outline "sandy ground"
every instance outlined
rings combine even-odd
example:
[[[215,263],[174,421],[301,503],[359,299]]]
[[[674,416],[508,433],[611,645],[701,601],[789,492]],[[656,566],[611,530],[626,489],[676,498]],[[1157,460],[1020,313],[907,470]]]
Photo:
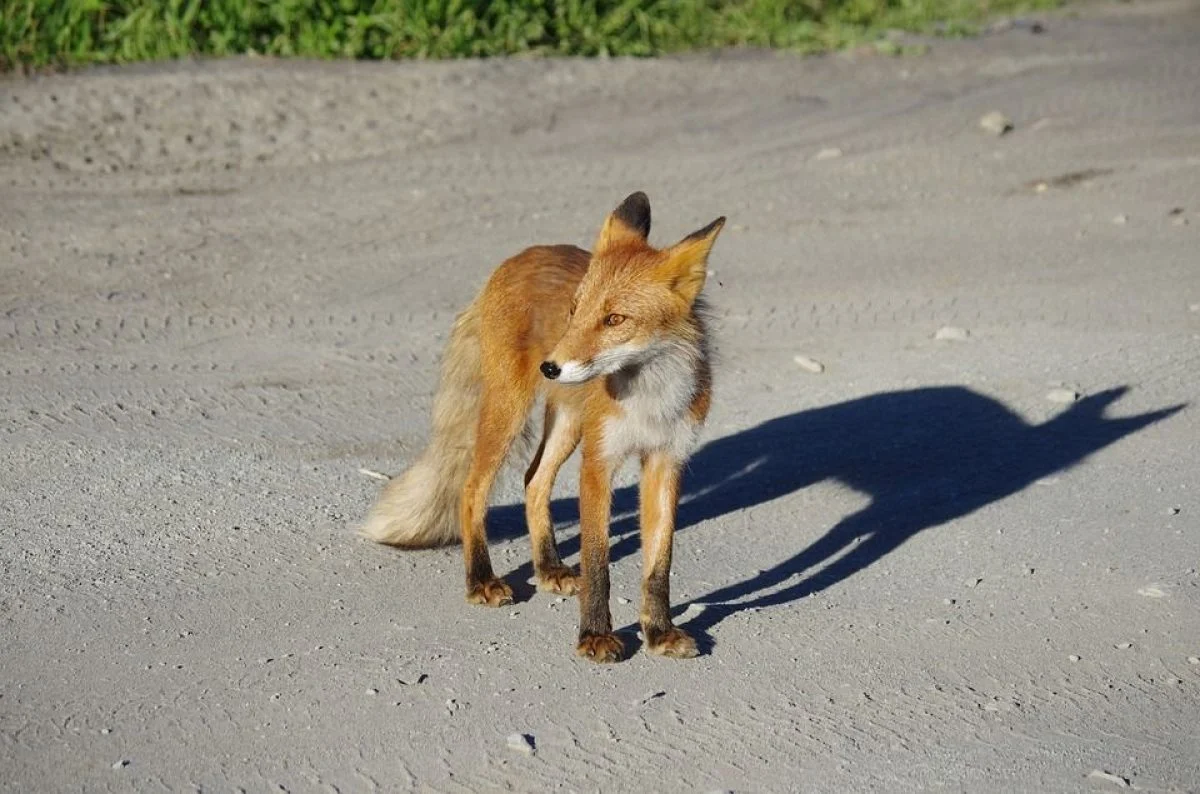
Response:
[[[7,791],[724,790],[1200,791],[1200,142],[1200,6],[1168,3],[1090,9],[966,42],[938,42],[926,57],[735,55],[675,59],[358,65],[237,62],[123,69],[0,83],[0,782]],[[465,605],[458,549],[402,554],[353,536],[379,485],[359,469],[398,473],[424,443],[437,359],[452,317],[502,258],[533,242],[591,243],[604,213],[635,188],[650,193],[664,244],[725,213],[707,292],[720,317],[716,409],[690,471],[672,582],[681,622],[705,640],[706,655],[684,663],[637,654],[604,668],[573,658],[576,605],[539,593],[498,611]],[[636,619],[640,561],[628,487],[620,491],[613,533],[614,619],[629,630]],[[514,481],[497,491],[492,536],[497,569],[522,582],[531,572]],[[560,482],[556,512],[563,549],[578,552],[573,465]],[[977,126],[988,110],[1005,112],[1016,128],[999,138]],[[507,746],[512,733],[532,736],[533,754]],[[966,339],[934,339],[945,325],[966,330]],[[820,375],[795,364],[797,354],[823,362]],[[1054,388],[1079,393],[1073,404],[1048,399]]]

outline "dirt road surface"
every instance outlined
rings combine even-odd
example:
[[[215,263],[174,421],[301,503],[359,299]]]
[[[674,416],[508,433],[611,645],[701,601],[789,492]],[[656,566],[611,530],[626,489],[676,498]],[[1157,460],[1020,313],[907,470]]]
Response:
[[[1200,34],[1200,6],[1173,2],[1091,8],[961,42],[938,42],[922,57],[723,55],[644,61],[505,60],[480,63],[310,64],[254,60],[108,70],[0,83],[0,786],[9,791],[488,791],[973,791],[1200,790]],[[655,209],[653,240],[666,244],[724,213],[707,293],[719,314],[716,408],[689,473],[672,581],[680,622],[705,640],[702,658],[672,662],[641,652],[606,668],[573,658],[576,604],[539,593],[498,611],[465,605],[458,548],[404,554],[354,537],[380,483],[359,470],[399,473],[422,447],[440,350],[452,319],[500,260],[533,242],[591,243],[604,214],[635,189],[647,190]],[[613,532],[614,620],[633,632],[640,570],[631,470],[622,473]],[[517,583],[530,577],[517,477],[495,493],[493,559]],[[575,466],[567,467],[555,507],[563,550],[577,554]],[[1013,123],[1001,137],[978,125],[993,110]]]

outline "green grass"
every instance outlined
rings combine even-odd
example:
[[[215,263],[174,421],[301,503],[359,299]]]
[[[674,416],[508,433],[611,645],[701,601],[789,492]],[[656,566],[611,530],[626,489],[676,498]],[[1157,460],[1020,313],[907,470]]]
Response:
[[[733,46],[753,46],[818,51],[879,39],[890,29],[965,33],[987,15],[1055,5],[1057,0],[691,0],[281,0],[0,0],[0,69],[54,67],[255,53],[266,55],[369,59],[478,57],[511,54],[648,56],[685,50]]]

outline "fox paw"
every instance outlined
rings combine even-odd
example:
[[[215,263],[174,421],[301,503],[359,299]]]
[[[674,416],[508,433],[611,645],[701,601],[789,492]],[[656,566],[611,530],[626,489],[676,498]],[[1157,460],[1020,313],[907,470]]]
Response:
[[[550,567],[537,572],[537,589],[566,596],[576,594],[578,587],[578,574],[570,567],[562,565]]]
[[[494,578],[489,580],[468,586],[466,599],[469,603],[497,607],[513,604],[513,591],[502,579]]]
[[[646,639],[647,649],[652,653],[671,658],[692,658],[698,656],[699,652],[695,640],[683,630],[676,627],[670,627],[669,629],[656,631],[643,628],[643,634]]]
[[[576,651],[577,655],[598,663],[612,663],[620,661],[624,655],[624,644],[615,634],[609,633],[607,634],[587,634],[581,635]]]

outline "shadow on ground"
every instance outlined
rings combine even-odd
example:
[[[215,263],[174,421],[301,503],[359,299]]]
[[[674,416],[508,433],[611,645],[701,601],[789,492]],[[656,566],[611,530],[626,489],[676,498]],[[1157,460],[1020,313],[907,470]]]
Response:
[[[934,387],[884,393],[782,416],[705,445],[691,460],[678,513],[678,529],[759,505],[830,477],[871,498],[867,506],[836,523],[821,538],[774,566],[694,600],[706,608],[683,626],[704,642],[708,630],[736,611],[784,604],[830,587],[877,561],[921,531],[965,515],[1019,491],[1043,477],[1068,468],[1115,441],[1177,412],[1183,405],[1125,418],[1105,418],[1105,409],[1126,392],[1122,387],[1083,398],[1043,424],[1030,425],[996,400],[961,387]],[[614,494],[612,560],[616,560],[639,550],[636,488],[627,487]],[[523,508],[520,504],[493,509],[493,534],[510,536],[524,531]],[[578,502],[563,499],[552,504],[556,525],[578,521]],[[528,564],[506,578],[523,582],[533,575]],[[578,552],[577,537],[560,545],[563,556]]]

